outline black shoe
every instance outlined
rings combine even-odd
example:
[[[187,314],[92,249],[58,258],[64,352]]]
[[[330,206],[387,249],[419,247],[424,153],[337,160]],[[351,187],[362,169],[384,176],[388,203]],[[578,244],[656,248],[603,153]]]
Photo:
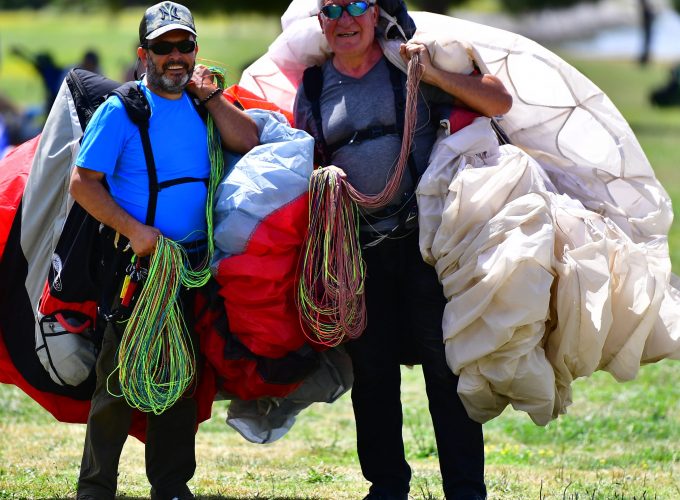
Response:
[[[152,487],[151,489],[150,496],[151,500],[194,500],[195,496],[191,492],[187,486],[185,486],[179,492],[175,492],[175,494],[168,494],[165,492],[160,492]]]
[[[365,496],[363,500],[408,500],[408,494],[402,494],[396,495],[382,491],[372,491],[366,496]]]

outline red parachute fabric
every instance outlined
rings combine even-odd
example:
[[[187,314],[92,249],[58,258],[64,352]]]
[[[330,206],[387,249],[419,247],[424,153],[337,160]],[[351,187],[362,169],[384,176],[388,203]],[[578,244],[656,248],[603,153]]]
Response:
[[[3,254],[16,212],[22,197],[32,162],[38,144],[39,136],[14,149],[0,161],[0,261]],[[21,375],[16,369],[7,352],[0,333],[0,383],[21,385],[22,381],[24,386],[29,387]]]
[[[219,284],[229,322],[228,331],[255,356],[232,359],[224,355],[229,339],[215,330],[212,322],[205,327],[211,332],[202,335],[202,350],[221,378],[220,389],[243,399],[253,399],[264,396],[283,397],[297,388],[303,380],[289,383],[272,383],[265,380],[258,368],[258,357],[282,359],[306,345],[294,299],[299,255],[308,225],[308,197],[306,193],[269,214],[259,222],[242,253],[222,259],[217,265],[216,280]],[[238,102],[244,109],[257,108],[280,112],[291,123],[292,114],[244,89],[235,85],[225,90],[225,96],[232,102]]]
[[[293,125],[293,115],[290,111],[282,109],[275,104],[265,100],[248,90],[237,85],[233,85],[226,89],[224,93],[225,97],[232,103],[237,102],[241,104],[245,110],[255,108],[278,112],[284,115],[290,124]]]
[[[293,296],[296,283],[298,257],[308,224],[308,198],[306,194],[289,204],[272,213],[257,226],[243,254],[222,259],[218,264],[216,278],[228,312],[230,331],[255,354],[272,358],[279,358],[300,348],[305,342]]]
[[[30,140],[14,149],[0,161],[0,259],[1,259],[7,242],[7,238],[24,191],[27,179],[39,140],[39,136]]]

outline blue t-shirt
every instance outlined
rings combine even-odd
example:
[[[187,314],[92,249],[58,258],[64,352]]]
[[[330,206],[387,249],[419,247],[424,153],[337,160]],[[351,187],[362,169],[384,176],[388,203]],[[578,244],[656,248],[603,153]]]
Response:
[[[116,96],[111,96],[95,112],[85,131],[76,165],[92,170],[104,173],[113,199],[132,216],[141,222],[145,222],[149,192],[147,169],[139,129],[129,118],[121,100]],[[206,125],[196,111],[188,95],[184,93],[179,100],[171,100],[159,96],[140,85],[151,107],[149,134],[159,183],[175,179],[188,178],[208,179],[210,170]],[[205,182],[189,182],[166,187],[159,191],[154,225],[165,236],[177,241],[191,241],[206,237],[206,211],[207,189]]]

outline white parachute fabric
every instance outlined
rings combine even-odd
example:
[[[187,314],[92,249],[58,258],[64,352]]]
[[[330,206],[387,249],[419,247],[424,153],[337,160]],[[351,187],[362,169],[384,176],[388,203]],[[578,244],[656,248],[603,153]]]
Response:
[[[513,108],[498,121],[513,145],[499,147],[488,118],[480,118],[462,130],[438,141],[431,155],[430,164],[417,189],[421,248],[424,259],[436,267],[448,301],[443,326],[448,363],[460,377],[458,390],[469,414],[482,423],[498,415],[508,404],[527,413],[541,426],[565,411],[571,401],[571,381],[605,369],[618,380],[634,379],[641,365],[667,358],[680,359],[680,296],[671,273],[666,237],[673,217],[670,199],[656,177],[631,129],[608,97],[583,75],[547,49],[519,35],[459,19],[422,12],[412,12],[418,30],[413,38],[427,45],[434,64],[453,72],[470,72],[472,60],[483,72],[498,76],[513,96]],[[290,110],[305,67],[325,61],[329,51],[320,29],[313,0],[294,0],[283,18],[283,31],[263,57],[245,71],[240,85]],[[398,42],[381,40],[383,51],[393,64],[406,68],[398,54]]]
[[[559,191],[579,200],[589,209],[605,215],[611,219],[636,241],[647,241],[668,233],[673,216],[669,197],[656,178],[650,165],[630,127],[607,96],[587,78],[553,53],[536,43],[513,33],[461,20],[429,13],[412,13],[421,32],[434,32],[443,50],[433,54],[433,62],[450,58],[447,49],[459,57],[460,49],[449,44],[444,37],[453,38],[468,46],[470,53],[483,72],[493,74],[500,78],[513,96],[513,106],[500,122],[512,143],[530,154],[546,171]]]
[[[482,422],[497,416],[509,402],[517,409],[525,411],[538,423],[545,424],[553,415],[555,382],[552,368],[546,359],[542,344],[549,313],[550,292],[553,281],[552,267],[554,234],[549,203],[541,194],[548,192],[546,176],[530,157],[512,145],[499,148],[488,119],[480,118],[467,127],[441,141],[432,155],[433,161],[421,180],[418,191],[421,229],[421,247],[426,260],[434,265],[441,280],[447,301],[443,323],[447,360],[452,370],[459,375],[458,391],[471,417]],[[442,214],[438,222],[435,213]]]
[[[498,147],[487,119],[481,117],[467,127],[438,142],[417,190],[420,213],[420,242],[424,259],[435,266],[448,301],[443,322],[447,359],[452,370],[460,376],[458,391],[471,417],[483,423],[496,416],[509,404],[527,413],[540,426],[565,412],[571,401],[571,381],[605,369],[619,381],[634,379],[641,364],[680,355],[677,291],[669,285],[670,265],[665,238],[636,243],[610,219],[585,208],[581,202],[558,192],[542,168],[531,156],[511,145]]]

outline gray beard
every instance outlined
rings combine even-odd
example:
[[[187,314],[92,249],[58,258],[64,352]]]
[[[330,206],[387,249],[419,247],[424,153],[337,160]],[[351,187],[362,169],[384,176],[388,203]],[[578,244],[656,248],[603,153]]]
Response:
[[[181,94],[190,80],[190,76],[193,72],[194,67],[188,68],[187,70],[187,74],[178,79],[171,78],[164,74],[163,67],[159,72],[158,68],[149,57],[147,60],[147,73],[146,77],[148,85],[153,88],[158,88],[165,92],[172,94]]]

